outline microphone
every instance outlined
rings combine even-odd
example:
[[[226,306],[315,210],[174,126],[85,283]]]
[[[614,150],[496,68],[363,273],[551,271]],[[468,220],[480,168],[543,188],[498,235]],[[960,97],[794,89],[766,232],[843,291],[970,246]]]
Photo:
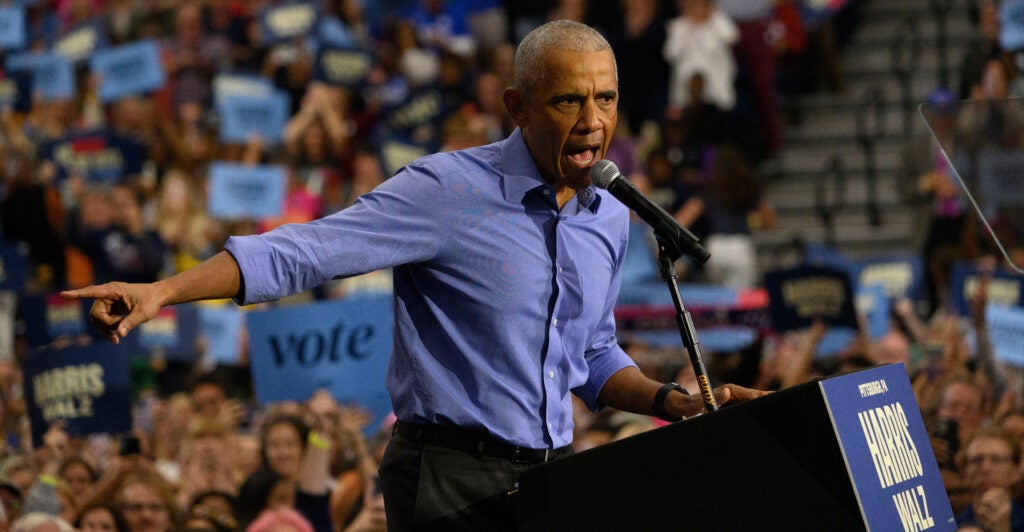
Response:
[[[593,165],[590,172],[591,181],[598,187],[606,190],[632,210],[654,229],[656,237],[665,245],[670,246],[680,254],[685,254],[703,264],[709,259],[710,254],[699,242],[698,238],[687,229],[679,224],[670,214],[647,198],[626,178],[622,176],[615,164],[607,160],[600,160]]]

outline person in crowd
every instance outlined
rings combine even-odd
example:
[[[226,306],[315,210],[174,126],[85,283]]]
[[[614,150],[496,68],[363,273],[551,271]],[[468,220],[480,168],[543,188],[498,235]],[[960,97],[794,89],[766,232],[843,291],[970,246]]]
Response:
[[[982,424],[986,416],[986,401],[983,388],[971,379],[964,377],[954,377],[947,381],[941,391],[935,417],[936,424],[949,424],[956,430],[948,439],[933,439],[933,446],[938,462],[943,463],[952,460],[959,449],[964,449],[966,443]]]
[[[68,488],[78,501],[83,501],[89,498],[99,478],[99,474],[92,464],[79,455],[70,455],[62,461],[57,471],[57,475],[60,479]]]
[[[141,193],[128,186],[118,185],[111,189],[106,197],[97,197],[95,201],[106,201],[109,214],[109,225],[86,229],[84,233],[76,236],[77,244],[91,260],[93,272],[96,281],[119,279],[128,279],[138,282],[153,282],[159,278],[165,263],[165,246],[158,233],[147,227],[143,218]]]
[[[247,528],[247,532],[315,532],[313,526],[301,514],[290,508],[275,508],[263,511]]]
[[[604,155],[615,129],[618,94],[614,55],[602,35],[582,24],[559,20],[540,27],[519,45],[516,58],[516,87],[505,91],[504,102],[519,127],[506,141],[466,151],[441,153],[408,166],[348,209],[309,224],[283,226],[263,235],[230,239],[225,252],[182,274],[153,284],[114,283],[62,293],[66,298],[96,298],[91,317],[115,343],[166,304],[233,296],[243,303],[273,299],[320,285],[328,279],[389,267],[396,270],[397,334],[388,380],[399,422],[380,468],[389,526],[402,530],[452,517],[468,519],[462,525],[512,526],[514,501],[504,498],[498,507],[473,506],[497,494],[509,492],[522,470],[553,457],[567,455],[573,434],[569,393],[583,397],[592,409],[605,405],[676,420],[703,411],[702,399],[645,377],[616,343],[612,312],[618,284],[618,257],[624,250],[628,219],[626,208],[590,184],[589,168]],[[729,384],[716,389],[721,404],[760,397],[762,392]],[[507,352],[499,371],[481,349],[486,345],[502,345]],[[440,500],[419,499],[434,490],[419,485],[420,481],[457,488]],[[279,253],[279,277],[266,270],[265,257],[272,247]],[[453,462],[423,451],[425,446],[454,449]],[[493,306],[499,304],[517,309],[514,324]],[[314,253],[300,253],[292,247],[301,242],[316,247]],[[566,220],[541,232],[538,221],[562,219]],[[474,471],[481,467],[490,472],[485,483]],[[532,354],[547,352],[543,369]],[[480,268],[498,259],[506,265]],[[531,377],[542,372],[544,383]]]
[[[739,31],[736,25],[724,12],[717,8],[713,0],[679,0],[678,7],[680,15],[667,22],[666,39],[662,54],[671,67],[671,73],[668,97],[669,105],[674,108],[683,108],[688,102],[689,92],[687,88],[690,78],[697,73],[703,74],[705,87],[704,96],[707,101],[716,105],[726,112],[732,110],[736,104],[735,78],[736,74],[736,63],[732,47],[739,40]]]
[[[657,123],[661,120],[668,102],[669,65],[661,54],[666,40],[666,28],[660,13],[658,0],[628,0],[623,3],[622,16],[616,19],[616,25],[609,28],[608,39],[617,57],[635,58],[629,61],[620,61],[619,67],[620,87],[620,111],[625,115],[629,129],[637,133],[645,122]]]
[[[129,527],[118,509],[113,505],[102,503],[94,503],[80,509],[77,516],[73,522],[73,525],[82,532],[129,532]]]
[[[972,497],[970,505],[956,517],[959,526],[977,525],[986,530],[1024,530],[1024,506],[1012,499],[1011,490],[1017,478],[1017,470],[1021,460],[1021,452],[1017,443],[1010,435],[998,428],[989,428],[975,433],[967,443],[963,457],[965,477],[970,488]]]
[[[11,524],[10,532],[75,532],[75,528],[63,518],[50,514],[42,512],[31,512],[20,517]]]

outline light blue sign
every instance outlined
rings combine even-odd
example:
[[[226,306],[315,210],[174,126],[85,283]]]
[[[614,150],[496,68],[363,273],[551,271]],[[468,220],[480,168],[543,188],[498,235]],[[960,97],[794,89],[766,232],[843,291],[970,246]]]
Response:
[[[281,215],[285,193],[286,177],[284,168],[277,166],[250,166],[224,162],[215,162],[210,165],[208,181],[209,185],[208,206],[208,213],[215,218],[237,219],[242,218],[261,218]]]
[[[254,98],[266,98],[276,91],[274,86],[268,79],[261,76],[246,74],[227,74],[223,73],[215,76],[212,83],[215,106],[219,106],[222,99],[236,96]]]
[[[1005,0],[999,4],[999,26],[1000,32],[999,36],[1001,48],[1006,51],[1011,52],[1024,49],[1024,0]]]
[[[21,70],[28,70],[32,72],[32,92],[47,101],[72,99],[76,91],[73,65],[67,57],[56,53],[33,53],[23,52],[8,56],[5,69],[14,71]]]
[[[24,7],[13,5],[0,6],[0,50],[16,50],[25,48],[26,44],[26,35]]]
[[[986,323],[994,352],[996,358],[1005,363],[1017,367],[1024,367],[1024,308],[990,305],[986,309]]]
[[[247,327],[250,332],[251,366],[256,397],[261,404],[291,400],[304,401],[317,389],[326,389],[342,403],[355,402],[372,412],[375,419],[370,427],[376,427],[392,408],[385,386],[385,374],[392,347],[393,322],[392,297],[383,295],[321,302],[300,306],[247,313]]]
[[[141,41],[117,47],[97,51],[91,59],[91,70],[100,78],[99,97],[105,103],[113,102],[128,96],[147,93],[161,88],[166,80],[160,60],[158,47],[154,41]]]
[[[252,135],[259,136],[265,144],[276,145],[282,142],[284,129],[290,117],[290,96],[282,91],[276,90],[267,95],[247,96],[239,95],[223,96],[218,99],[217,108],[220,118],[220,138],[223,142],[245,144]]]
[[[242,326],[243,314],[235,304],[227,304],[220,306],[201,306],[199,310],[200,332],[205,340],[207,348],[206,355],[218,364],[234,366],[240,365],[238,358],[240,343],[240,333]]]
[[[857,499],[865,521],[871,530],[956,530],[956,524],[924,423],[904,366],[900,364],[891,364],[820,381],[831,419],[837,433],[846,465],[853,480]]]

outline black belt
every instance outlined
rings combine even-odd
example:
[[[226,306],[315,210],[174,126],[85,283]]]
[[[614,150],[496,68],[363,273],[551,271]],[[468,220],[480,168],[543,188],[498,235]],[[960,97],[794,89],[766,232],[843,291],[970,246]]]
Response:
[[[393,433],[413,441],[447,448],[473,454],[506,459],[514,463],[533,464],[547,462],[572,453],[570,446],[553,449],[535,449],[508,444],[497,440],[487,434],[451,426],[414,424],[400,421],[395,424]]]

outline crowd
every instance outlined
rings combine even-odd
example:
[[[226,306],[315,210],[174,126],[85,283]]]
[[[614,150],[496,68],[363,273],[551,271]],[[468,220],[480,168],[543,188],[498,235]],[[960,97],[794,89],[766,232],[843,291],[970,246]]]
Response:
[[[658,0],[525,2],[486,0],[316,1],[317,21],[302,38],[266,43],[261,14],[280,3],[235,1],[41,0],[24,4],[27,50],[44,50],[85,25],[98,26],[111,46],[150,38],[157,42],[167,83],[156,91],[103,103],[87,63],[76,64],[73,97],[53,99],[34,94],[27,109],[0,97],[0,224],[4,243],[28,249],[29,267],[21,294],[44,294],[111,280],[148,282],[182,271],[222,250],[228,235],[260,233],[282,223],[303,222],[344,209],[395,171],[384,145],[397,135],[424,150],[453,150],[500,140],[514,127],[503,110],[502,91],[512,81],[512,58],[517,40],[548,18],[575,19],[600,28],[618,57],[622,120],[608,156],[633,181],[708,244],[712,262],[681,265],[683,280],[747,290],[760,282],[750,232],[772,224],[775,214],[761,196],[759,163],[780,153],[784,122],[799,119],[780,104],[784,96],[819,90],[843,91],[836,58],[862,2],[849,1],[839,16],[805,26],[798,1]],[[269,530],[282,525],[298,530],[382,530],[386,525],[375,475],[390,425],[372,426],[360,405],[341,405],[324,391],[300,402],[255,407],[246,367],[173,367],[155,358],[133,373],[135,430],[128,434],[75,436],[56,423],[35,446],[29,436],[20,364],[28,348],[24,322],[0,364],[3,448],[0,470],[0,529],[33,530],[49,522],[61,530]],[[950,228],[970,227],[971,212],[946,198],[927,156],[922,167],[906,168],[907,201],[923,206],[934,227],[917,242],[927,254],[932,298],[926,307],[903,299],[895,304],[889,333],[873,342],[863,335],[836,357],[814,356],[826,326],[782,335],[768,335],[739,350],[707,353],[712,379],[777,390],[817,377],[893,361],[907,364],[956,515],[987,530],[1009,522],[1024,531],[1024,473],[1019,450],[1024,441],[1024,386],[1017,372],[996,362],[985,340],[985,288],[975,292],[972,316],[955,317],[942,304],[953,259],[980,259],[991,269],[998,262],[975,228],[973,248],[948,239]],[[240,73],[261,77],[291,97],[290,116],[279,144],[254,136],[241,143],[221,140],[216,105],[218,75]],[[282,166],[288,175],[284,205],[275,217],[232,219],[213,216],[207,207],[207,172],[213,162]],[[112,179],[95,179],[46,148],[83,132],[98,132],[142,148],[142,158]],[[963,67],[967,97],[994,98],[970,87],[1016,87],[1013,70],[989,60],[1005,57],[990,37],[994,3],[980,1],[978,43]],[[370,52],[372,64],[359,84],[340,86],[317,79],[317,40],[328,25],[350,46]],[[578,405],[574,448],[582,450],[655,427],[657,420],[606,410],[595,414]],[[627,350],[650,376],[697,390],[692,371],[679,351],[630,342]],[[398,131],[388,113],[429,87],[441,93],[441,112],[407,131]],[[387,291],[386,271],[370,279],[338,281],[309,294],[309,298],[339,298],[358,290]],[[14,71],[4,63],[0,81],[14,80]],[[1003,84],[980,83],[1003,74]]]

